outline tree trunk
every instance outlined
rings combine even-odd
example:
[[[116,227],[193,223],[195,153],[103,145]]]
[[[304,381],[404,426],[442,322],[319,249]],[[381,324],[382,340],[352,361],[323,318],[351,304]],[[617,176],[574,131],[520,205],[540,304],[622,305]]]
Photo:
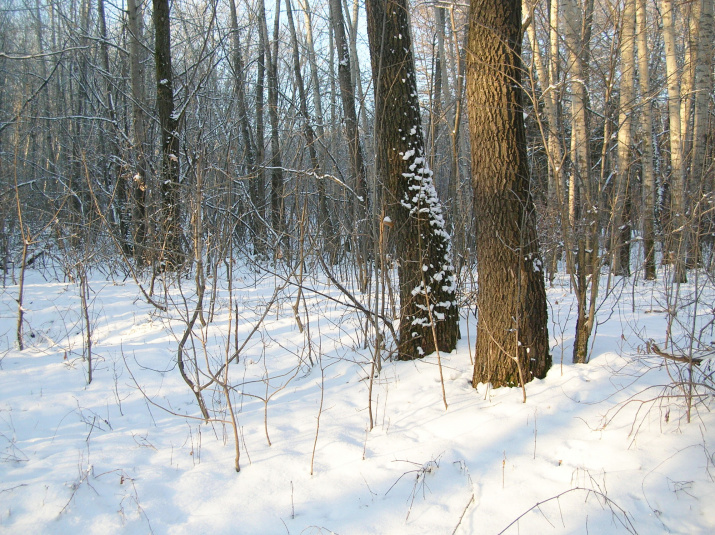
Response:
[[[664,37],[667,83],[671,171],[670,182],[671,204],[670,215],[667,235],[670,242],[667,246],[667,256],[665,260],[673,264],[673,283],[685,283],[687,279],[684,260],[686,256],[687,246],[687,235],[683,230],[685,220],[684,213],[685,171],[683,163],[683,140],[680,115],[681,109],[680,74],[677,63],[674,22],[675,14],[673,0],[663,0],[662,6],[663,39]]]
[[[621,16],[622,21],[620,41],[620,83],[619,126],[617,137],[617,145],[618,165],[614,192],[611,235],[612,269],[615,274],[622,276],[630,276],[630,251],[631,229],[628,206],[628,198],[630,194],[630,174],[632,155],[632,116],[635,98],[635,0],[625,0],[625,8]]]
[[[294,24],[290,0],[286,0],[286,11],[293,50],[293,63],[295,80],[299,95],[299,106],[300,112],[303,117],[304,134],[313,172],[319,176],[321,169],[316,148],[316,141],[311,119],[308,109],[305,87],[302,74],[297,37]],[[323,178],[317,178],[318,202],[318,224],[329,256],[334,258],[337,236],[328,209],[326,197],[325,182]]]
[[[701,217],[703,209],[701,201],[703,195],[713,190],[707,186],[707,176],[708,171],[706,162],[710,121],[710,100],[713,88],[712,66],[713,54],[713,41],[715,37],[713,0],[697,0],[699,13],[697,29],[697,52],[694,68],[694,89],[695,93],[693,109],[692,152],[691,157],[689,190],[692,201],[691,228],[690,237],[690,266],[694,267],[700,264],[702,256],[699,245],[704,240]]]
[[[368,210],[368,197],[366,175],[363,152],[359,136],[358,121],[355,105],[355,93],[351,75],[351,60],[349,46],[345,32],[342,8],[340,0],[330,0],[330,18],[334,34],[338,56],[338,75],[349,156],[351,182],[358,197],[353,204],[354,209],[352,220],[357,240],[359,261],[367,258],[367,241],[369,229],[367,224]]]
[[[521,0],[472,0],[469,19],[469,41],[467,57],[467,88],[472,154],[472,176],[477,237],[478,285],[478,321],[473,384],[491,383],[493,387],[522,385],[535,377],[543,378],[551,365],[548,339],[546,299],[542,265],[539,252],[527,157],[521,86]]]
[[[255,97],[256,107],[255,124],[256,122],[256,132],[255,141],[257,168],[256,185],[258,189],[259,201],[257,208],[261,218],[265,221],[268,205],[267,200],[265,163],[266,165],[265,142],[265,84],[266,62],[267,36],[263,29],[265,22],[265,7],[263,2],[260,4],[261,10],[258,16],[263,18],[258,31],[258,50]],[[267,222],[263,227],[268,230]]]
[[[242,57],[235,0],[230,0],[231,29],[233,37],[235,85],[240,137],[244,150],[244,158],[247,172],[250,177],[248,190],[252,206],[252,213],[250,221],[254,254],[261,255],[265,248],[265,238],[262,209],[264,202],[256,158],[256,151],[254,141],[251,137],[246,100],[244,66]]]
[[[147,237],[146,212],[147,168],[144,146],[145,136],[143,103],[144,105],[144,86],[141,69],[143,46],[141,42],[143,30],[143,16],[137,5],[135,0],[127,0],[129,33],[130,33],[130,71],[132,102],[132,142],[136,166],[132,181],[132,240],[135,262],[139,263],[149,261],[145,250]]]
[[[577,0],[567,0],[564,5],[565,37],[568,53],[566,78],[571,80],[572,159],[572,175],[569,188],[570,195],[578,194],[578,203],[574,203],[574,209],[569,211],[568,223],[562,222],[570,239],[564,241],[569,245],[567,264],[572,282],[576,288],[577,304],[577,317],[573,355],[573,363],[586,363],[588,356],[588,343],[594,323],[594,308],[600,270],[598,245],[599,217],[598,212],[600,192],[592,180],[589,128],[588,66],[591,11],[583,13]]]
[[[285,237],[284,232],[285,214],[284,184],[279,131],[277,66],[278,34],[280,15],[280,0],[276,0],[276,4],[272,48],[269,43],[265,10],[264,0],[260,0],[260,11],[259,16],[260,30],[263,34],[265,60],[268,76],[268,110],[271,127],[271,157],[270,161],[271,179],[271,222],[274,232],[278,236],[275,254],[276,258],[280,258],[287,251],[283,251]]]
[[[114,96],[112,92],[112,84],[110,80],[109,42],[107,32],[104,0],[98,0],[97,5],[99,30],[101,42],[100,47],[102,66],[105,79],[104,94],[111,127],[110,131],[100,130],[100,143],[104,157],[103,172],[105,179],[105,186],[110,191],[114,189],[109,208],[111,209],[113,223],[117,225],[119,240],[126,254],[131,254],[131,244],[127,213],[127,185],[116,162],[120,161],[119,139],[121,135],[118,129],[117,115],[114,104]],[[110,139],[106,141],[107,133]]]
[[[426,161],[406,0],[367,0],[368,34],[375,92],[375,115],[377,174],[383,181],[387,213],[394,227],[400,284],[399,359],[413,359],[430,353],[435,350],[452,351],[456,346],[458,335],[458,320],[455,277],[451,260],[450,241],[445,226],[441,208]]]
[[[304,13],[304,19],[307,55],[310,68],[310,83],[312,91],[315,117],[315,129],[318,140],[318,151],[321,168],[326,169],[326,163],[324,131],[324,116],[322,106],[322,99],[320,93],[321,88],[319,78],[319,74],[315,51],[312,26],[312,19],[311,8],[308,0],[298,0]]]
[[[655,196],[656,192],[655,183],[652,108],[651,100],[649,58],[647,38],[647,19],[646,0],[637,0],[636,13],[637,25],[636,38],[638,50],[639,81],[640,95],[642,103],[641,116],[641,127],[643,138],[642,171],[642,195],[643,203],[642,212],[644,255],[644,279],[649,280],[655,280],[656,276],[655,247],[655,232],[654,228],[655,214]]]
[[[559,83],[558,41],[558,1],[552,1],[550,12],[550,58],[544,59],[540,48],[533,16],[534,5],[532,9],[532,20],[527,29],[539,82],[541,87],[545,124],[540,124],[541,131],[548,161],[547,195],[546,200],[550,219],[561,220],[563,226],[568,219],[567,205],[565,201],[566,191],[564,173],[564,151],[561,144],[563,137],[561,130],[558,83]],[[555,276],[562,246],[554,244],[547,260],[547,273],[551,281]],[[566,250],[571,252],[571,232],[561,232]],[[558,240],[557,230],[554,229],[554,242]],[[567,254],[567,261],[571,259]]]
[[[155,29],[155,51],[157,94],[157,104],[161,133],[161,185],[160,189],[162,206],[159,216],[162,230],[162,242],[156,245],[161,246],[160,259],[165,269],[173,270],[183,264],[181,241],[179,178],[179,152],[178,117],[174,114],[173,81],[170,38],[169,0],[153,0],[153,17]]]

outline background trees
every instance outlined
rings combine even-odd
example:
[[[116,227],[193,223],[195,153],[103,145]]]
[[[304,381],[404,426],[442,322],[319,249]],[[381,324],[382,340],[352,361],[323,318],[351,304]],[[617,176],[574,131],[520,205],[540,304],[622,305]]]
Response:
[[[309,258],[325,257],[341,281],[355,281],[361,305],[371,311],[379,277],[389,283],[408,244],[404,238],[378,247],[383,210],[394,202],[381,167],[389,163],[379,144],[387,116],[380,97],[373,99],[365,23],[367,14],[360,2],[270,2],[239,0],[231,3],[175,2],[165,18],[162,4],[127,0],[125,10],[100,0],[58,1],[49,4],[12,0],[0,12],[0,207],[2,267],[5,279],[21,261],[24,234],[35,236],[28,253],[70,257],[73,250],[92,250],[89,261],[117,267],[122,254],[142,276],[158,273],[161,259],[183,252],[186,270],[200,260],[208,266],[230,248],[240,259],[271,259],[272,266],[296,262],[298,243],[308,244]],[[528,167],[538,231],[550,280],[565,272],[579,300],[574,360],[586,361],[598,299],[623,276],[685,280],[688,268],[713,266],[712,67],[713,2],[567,0],[563,3],[533,0],[524,9],[522,69]],[[444,231],[452,239],[458,301],[467,301],[477,248],[471,176],[472,159],[464,109],[465,45],[467,12],[463,3],[401,5],[399,29],[379,35],[381,42],[412,42],[413,76],[402,75],[399,57],[389,90],[400,88],[410,124],[393,142],[407,142],[414,126],[416,145],[396,151],[429,162],[443,209]],[[383,321],[408,310],[409,295],[396,299],[386,283]],[[391,65],[383,60],[375,79],[386,82]],[[395,227],[382,235],[395,240],[400,222],[391,214]],[[18,228],[18,206],[31,229]],[[153,55],[157,43],[164,50],[170,39],[169,54]],[[406,235],[422,236],[414,227]]]

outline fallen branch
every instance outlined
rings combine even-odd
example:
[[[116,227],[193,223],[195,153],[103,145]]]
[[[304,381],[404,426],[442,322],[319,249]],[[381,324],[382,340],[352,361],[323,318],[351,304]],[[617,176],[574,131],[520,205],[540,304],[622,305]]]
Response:
[[[650,340],[647,344],[647,350],[663,358],[674,361],[689,364],[694,364],[699,366],[702,362],[704,358],[698,357],[694,357],[680,356],[664,352],[657,346],[653,340]]]
[[[602,492],[596,490],[583,487],[575,487],[538,502],[521,514],[496,535],[502,535],[507,532],[510,528],[516,524],[529,513],[540,508],[540,506],[552,501],[557,501],[562,497],[570,493],[577,491],[583,491],[589,494],[593,494],[604,500],[604,504],[608,506],[611,510],[613,515],[628,532],[634,535],[637,535],[637,531],[628,517],[628,513]]]

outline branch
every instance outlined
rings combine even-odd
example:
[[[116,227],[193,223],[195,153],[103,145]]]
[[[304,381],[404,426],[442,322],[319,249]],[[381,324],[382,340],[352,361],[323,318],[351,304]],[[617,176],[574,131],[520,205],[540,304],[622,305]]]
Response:
[[[702,362],[704,358],[698,357],[694,357],[680,356],[664,352],[657,346],[653,340],[650,340],[647,344],[648,351],[653,353],[663,358],[671,360],[678,362],[689,364],[694,364],[699,366]]]

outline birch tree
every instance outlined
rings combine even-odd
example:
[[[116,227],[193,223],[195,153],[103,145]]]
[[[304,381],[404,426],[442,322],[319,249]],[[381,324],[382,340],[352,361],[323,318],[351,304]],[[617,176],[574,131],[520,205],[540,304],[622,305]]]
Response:
[[[643,206],[641,215],[642,219],[644,254],[644,279],[653,281],[656,277],[655,246],[655,232],[654,228],[656,184],[655,177],[652,108],[652,98],[650,84],[650,73],[647,34],[647,19],[646,0],[636,0],[636,38],[638,57],[638,75],[641,104],[640,123],[643,139],[643,148],[641,160],[642,174],[642,194]]]

